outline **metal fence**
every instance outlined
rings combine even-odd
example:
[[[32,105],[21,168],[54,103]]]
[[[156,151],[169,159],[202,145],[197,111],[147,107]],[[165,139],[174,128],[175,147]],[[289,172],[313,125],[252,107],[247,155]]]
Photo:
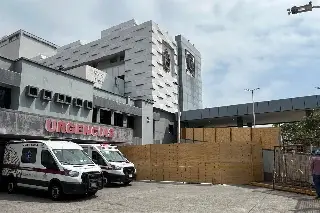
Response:
[[[286,145],[284,146],[278,146],[274,148],[274,158],[273,181],[273,186],[284,186],[304,188],[309,189],[313,189],[312,175],[310,170],[311,150],[310,146],[302,145]]]

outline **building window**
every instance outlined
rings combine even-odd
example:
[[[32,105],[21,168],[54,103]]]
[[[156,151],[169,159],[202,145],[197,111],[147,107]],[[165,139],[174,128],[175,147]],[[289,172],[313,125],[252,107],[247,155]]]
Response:
[[[37,148],[23,148],[21,158],[21,162],[24,163],[35,163],[36,161],[37,152]]]
[[[128,38],[126,38],[121,41],[126,41],[130,39],[130,37]]]
[[[116,126],[123,127],[123,114],[119,113],[116,113],[115,111],[114,116],[114,125]]]
[[[92,117],[92,122],[95,123],[97,122],[98,109],[97,108],[93,108]]]
[[[10,109],[11,103],[11,90],[10,88],[2,87],[0,85],[0,108]]]
[[[109,40],[114,40],[120,37],[121,36],[117,36],[115,37]]]
[[[140,40],[136,40],[135,42],[139,42],[145,40],[143,39],[138,39]]]
[[[110,63],[116,63],[118,60],[118,58],[116,57],[114,57],[110,59]]]
[[[128,116],[127,119],[127,127],[133,129],[134,129],[134,117],[132,116]]]
[[[174,126],[173,125],[169,125],[168,130],[169,130],[169,134],[173,135],[174,133]]]
[[[112,112],[110,111],[105,110],[101,109],[100,112],[100,123],[102,124],[111,125],[111,118]]]
[[[136,32],[140,31],[146,28],[143,28],[145,27],[138,29],[137,28]]]
[[[114,50],[120,47],[118,46],[112,48],[109,50]]]

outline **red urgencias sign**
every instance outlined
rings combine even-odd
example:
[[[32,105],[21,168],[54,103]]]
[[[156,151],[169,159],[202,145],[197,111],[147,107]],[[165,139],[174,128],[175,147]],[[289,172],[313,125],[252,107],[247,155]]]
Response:
[[[50,119],[46,119],[45,124],[45,130],[51,133],[55,132],[60,133],[74,134],[83,135],[87,135],[103,137],[112,138],[114,135],[114,130],[113,128],[109,128],[84,124],[75,123],[73,122]]]

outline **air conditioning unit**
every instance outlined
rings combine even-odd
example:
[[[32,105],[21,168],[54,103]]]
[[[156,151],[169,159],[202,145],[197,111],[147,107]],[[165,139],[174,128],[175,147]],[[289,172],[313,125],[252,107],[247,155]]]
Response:
[[[41,93],[41,96],[40,96],[42,100],[47,101],[51,101],[53,97],[53,92],[49,90],[43,89]]]
[[[83,107],[83,99],[79,98],[74,98],[73,101],[73,105],[77,107]]]
[[[64,104],[65,102],[65,95],[60,93],[56,93],[55,95],[55,99],[54,99],[56,103]]]
[[[85,108],[90,110],[93,109],[93,105],[92,101],[85,100],[84,104]]]
[[[34,86],[28,85],[26,88],[26,96],[34,98],[37,98],[39,95],[39,88]]]

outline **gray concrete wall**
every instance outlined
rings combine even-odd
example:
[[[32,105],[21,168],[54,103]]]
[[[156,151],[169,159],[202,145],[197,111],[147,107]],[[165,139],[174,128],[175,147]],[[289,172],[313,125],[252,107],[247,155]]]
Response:
[[[12,39],[10,39],[10,37],[4,40],[0,43],[0,56],[2,56],[12,60],[15,60],[19,58],[20,39],[20,35],[18,34],[13,36],[16,36]]]
[[[13,61],[6,58],[4,58],[0,56],[0,68],[8,70],[13,70],[14,68],[14,63]]]
[[[95,126],[108,127],[114,129],[114,137],[111,139],[84,135],[68,134],[48,133],[45,129],[45,120],[51,117],[44,116],[40,116],[36,114],[30,113],[25,113],[17,111],[0,109],[0,138],[2,133],[3,134],[22,136],[28,135],[29,136],[51,136],[71,138],[75,139],[90,140],[103,141],[126,142],[131,142],[132,140],[133,133],[132,129],[112,126],[100,125],[94,124]],[[78,121],[63,119],[65,121],[69,121],[73,122],[78,123]],[[81,122],[80,124],[87,124],[92,125],[92,123]],[[55,119],[60,119],[58,118],[52,118]]]
[[[202,90],[201,67],[201,56],[199,51],[188,41],[182,36],[178,35],[176,39],[178,47],[178,58],[179,80],[180,88],[179,101],[181,109],[179,110],[184,111],[202,108]],[[189,51],[194,57],[195,61],[195,75],[194,77],[187,72],[186,57],[185,50]]]
[[[136,137],[141,138],[141,143],[142,145],[149,144],[153,144],[153,108],[152,103],[141,100],[135,102],[135,104],[142,109],[142,116],[136,117],[135,116],[134,127],[134,135],[132,136]]]
[[[49,57],[50,56],[54,55],[56,52],[56,48],[55,48],[36,39],[29,36],[25,33],[23,33],[20,39],[19,57],[32,58],[39,55],[40,54],[42,54]]]
[[[38,87],[40,90],[45,89],[53,91],[55,93],[60,93],[71,96],[73,98],[81,98],[85,100],[93,101],[93,83],[74,77],[58,71],[47,68],[25,60],[21,60],[17,62],[21,68],[21,81],[19,99],[19,105],[18,110],[23,112],[36,113],[36,114],[50,116],[67,119],[90,122],[92,121],[92,110],[88,110],[84,108],[77,108],[72,105],[62,105],[54,101],[44,102],[39,98],[34,99],[26,96],[26,86],[30,85]]]
[[[171,143],[176,142],[176,129],[175,114],[166,112],[162,110],[156,109],[154,107],[154,112],[159,113],[160,117],[161,118],[157,121],[153,121],[155,122],[154,129],[155,127],[154,134],[154,140],[160,142],[156,142],[162,144],[167,144]],[[173,133],[169,133],[169,125],[173,125],[174,129]]]

